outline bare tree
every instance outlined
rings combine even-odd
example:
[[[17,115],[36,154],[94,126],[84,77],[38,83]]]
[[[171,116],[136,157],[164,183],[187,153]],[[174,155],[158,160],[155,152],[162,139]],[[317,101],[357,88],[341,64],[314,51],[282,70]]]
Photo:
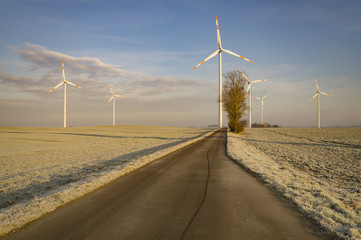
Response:
[[[244,129],[245,124],[246,126],[246,121],[242,119],[244,113],[247,107],[245,100],[245,96],[246,92],[245,88],[246,80],[239,71],[235,70],[236,71],[231,71],[224,74],[224,78],[225,80],[223,90],[223,104],[224,108],[228,115],[229,123],[228,121],[228,126],[232,132],[241,133]]]

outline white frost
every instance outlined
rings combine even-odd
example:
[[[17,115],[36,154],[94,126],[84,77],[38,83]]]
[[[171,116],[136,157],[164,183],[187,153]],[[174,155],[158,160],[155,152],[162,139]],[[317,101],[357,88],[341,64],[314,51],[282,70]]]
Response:
[[[361,239],[361,232],[360,175],[360,149],[361,129],[352,130],[348,129],[271,129],[247,129],[243,135],[236,134],[228,132],[227,143],[227,151],[230,156],[245,167],[256,173],[267,183],[273,187],[279,192],[297,204],[301,210],[314,219],[323,227],[343,239]],[[330,160],[333,164],[327,164]]]
[[[145,127],[141,126],[118,126],[116,127],[108,127],[58,128],[0,128],[0,232],[0,236],[20,227],[27,223],[36,219],[71,201],[153,161],[174,151],[210,135],[216,129],[208,128]]]

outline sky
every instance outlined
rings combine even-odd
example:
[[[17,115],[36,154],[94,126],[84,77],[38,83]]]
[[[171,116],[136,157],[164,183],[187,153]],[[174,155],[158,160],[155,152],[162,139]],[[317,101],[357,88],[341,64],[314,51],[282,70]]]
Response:
[[[67,85],[67,126],[95,126],[112,124],[112,104],[105,105],[111,96],[108,86],[109,82],[115,93],[127,97],[116,100],[116,124],[121,125],[142,125],[196,127],[218,124],[218,56],[212,58],[193,71],[195,66],[218,49],[215,17],[218,17],[222,47],[250,59],[254,64],[223,52],[222,57],[223,74],[241,68],[250,80],[271,79],[267,82],[252,84],[252,96],[261,97],[270,92],[264,103],[264,122],[287,127],[317,127],[317,100],[307,101],[316,94],[315,77],[321,90],[335,97],[321,96],[321,127],[361,126],[361,0],[307,0],[299,1],[273,0],[234,1],[216,0],[131,0],[127,1],[105,0],[1,0],[0,7],[0,126],[63,127],[63,85],[47,95],[50,89],[62,82],[61,62],[64,61],[66,79],[84,88],[84,90]],[[260,122],[260,102],[252,98],[252,122]],[[223,113],[223,124],[227,125],[227,115]]]

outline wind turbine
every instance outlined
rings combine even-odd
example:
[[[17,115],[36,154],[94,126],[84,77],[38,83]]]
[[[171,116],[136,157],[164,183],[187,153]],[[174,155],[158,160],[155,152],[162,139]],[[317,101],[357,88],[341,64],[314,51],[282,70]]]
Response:
[[[251,85],[252,83],[268,81],[270,79],[266,79],[250,81],[244,73],[239,69],[238,69],[239,71],[244,77],[247,81],[248,83],[248,87],[246,92],[246,96],[245,96],[246,98],[249,93],[249,96],[249,124],[249,128],[251,128]]]
[[[317,84],[317,80],[316,78],[314,79],[316,84],[317,92],[313,97],[309,99],[309,102],[314,98],[317,96],[317,116],[318,128],[320,128],[320,94],[326,95],[332,97],[333,97],[332,95],[324,92],[321,92],[319,89],[318,82]]]
[[[108,85],[110,89],[112,96],[109,100],[106,105],[108,105],[111,100],[113,99],[113,126],[115,126],[115,98],[117,97],[121,98],[125,98],[127,96],[115,95],[109,83],[108,84]]]
[[[233,52],[222,48],[221,43],[220,33],[219,31],[218,20],[216,16],[217,35],[217,40],[219,48],[209,56],[196,66],[192,69],[194,70],[195,69],[202,64],[212,58],[218,54],[219,54],[219,126],[221,129],[222,125],[222,59],[221,55],[222,51],[223,51],[227,53],[243,59],[249,62],[250,62],[254,63],[252,61],[237,54]]]
[[[260,98],[253,96],[255,99],[256,97],[256,99],[261,101],[261,124],[263,124],[263,116],[264,104],[263,100],[270,94],[268,92],[266,95],[261,98]]]
[[[83,90],[83,88],[71,82],[66,80],[65,78],[64,65],[63,60],[62,62],[62,69],[63,81],[53,88],[47,92],[48,94],[54,90],[59,87],[63,84],[64,84],[64,128],[66,128],[66,85],[69,84],[79,88]]]

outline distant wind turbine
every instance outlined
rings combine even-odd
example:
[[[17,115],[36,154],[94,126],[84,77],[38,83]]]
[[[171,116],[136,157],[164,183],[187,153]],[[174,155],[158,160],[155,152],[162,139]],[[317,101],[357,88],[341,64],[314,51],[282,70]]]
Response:
[[[64,84],[64,128],[66,128],[66,85],[69,84],[79,88],[83,90],[83,88],[73,83],[70,83],[72,82],[66,80],[65,77],[64,67],[64,63],[62,61],[62,69],[63,81],[53,88],[47,92],[48,94],[54,90],[59,87],[63,84]]]
[[[192,69],[194,70],[195,69],[202,64],[212,58],[218,54],[219,54],[219,126],[221,129],[222,125],[222,59],[221,55],[222,51],[223,51],[227,53],[243,59],[249,62],[250,62],[254,63],[252,61],[237,54],[228,50],[222,48],[221,43],[220,33],[219,31],[218,20],[216,16],[217,35],[217,40],[219,48],[218,50],[217,50],[200,63]]]
[[[109,100],[106,105],[108,105],[111,100],[113,100],[113,126],[115,126],[115,98],[117,97],[121,98],[125,98],[127,96],[115,95],[109,83],[108,84],[109,88],[111,92],[112,96]]]
[[[249,128],[251,128],[251,85],[252,83],[268,81],[270,79],[266,79],[250,81],[244,73],[239,69],[238,69],[239,71],[244,77],[247,81],[248,83],[248,87],[246,92],[246,96],[245,96],[246,98],[249,93],[249,96],[249,124]]]
[[[263,101],[269,94],[268,92],[266,95],[261,98],[256,97],[254,95],[254,99],[255,98],[258,100],[260,100],[261,104],[261,124],[263,124],[263,115],[264,105],[264,101]]]
[[[326,95],[332,97],[333,97],[332,95],[324,92],[321,92],[319,89],[318,82],[317,84],[317,80],[316,78],[314,79],[316,84],[317,92],[313,97],[309,99],[309,102],[314,98],[317,96],[317,116],[318,128],[320,128],[320,94]]]

